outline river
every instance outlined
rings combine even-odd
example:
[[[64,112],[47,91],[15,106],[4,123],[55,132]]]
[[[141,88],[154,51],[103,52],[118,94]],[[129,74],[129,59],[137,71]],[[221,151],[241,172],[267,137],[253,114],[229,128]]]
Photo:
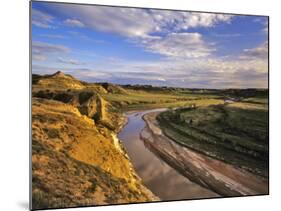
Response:
[[[151,190],[154,194],[163,200],[175,200],[186,199],[207,198],[216,196],[218,195],[211,191],[200,186],[192,182],[185,177],[180,174],[175,170],[167,164],[146,148],[143,142],[140,138],[140,134],[144,127],[145,127],[145,123],[142,118],[143,115],[152,112],[159,111],[163,111],[166,109],[154,109],[152,110],[140,111],[125,113],[128,119],[128,123],[122,130],[118,135],[118,137],[122,142],[128,154],[137,173],[143,181],[145,186]]]

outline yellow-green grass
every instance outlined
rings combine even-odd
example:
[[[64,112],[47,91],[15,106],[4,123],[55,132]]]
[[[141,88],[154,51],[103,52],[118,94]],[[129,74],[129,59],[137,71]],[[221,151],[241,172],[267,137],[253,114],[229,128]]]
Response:
[[[167,107],[176,107],[187,106],[191,104],[206,105],[223,103],[223,100],[219,99],[219,96],[201,95],[199,96],[185,95],[177,93],[165,93],[141,91],[133,91],[129,90],[126,94],[112,94],[110,93],[106,94],[102,94],[103,98],[110,102],[116,107],[122,111],[154,108]]]

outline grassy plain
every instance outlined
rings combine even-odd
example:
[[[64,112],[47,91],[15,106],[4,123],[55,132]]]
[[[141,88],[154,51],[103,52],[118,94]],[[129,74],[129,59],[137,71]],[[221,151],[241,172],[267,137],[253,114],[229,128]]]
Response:
[[[205,105],[218,104],[223,103],[222,96],[205,94],[204,93],[200,94],[185,93],[180,90],[166,91],[157,91],[131,90],[127,90],[126,94],[121,93],[121,94],[112,93],[102,94],[103,97],[112,104],[116,108],[121,110],[119,111],[138,110],[147,109],[151,108],[174,107],[184,107],[195,103],[199,105]]]

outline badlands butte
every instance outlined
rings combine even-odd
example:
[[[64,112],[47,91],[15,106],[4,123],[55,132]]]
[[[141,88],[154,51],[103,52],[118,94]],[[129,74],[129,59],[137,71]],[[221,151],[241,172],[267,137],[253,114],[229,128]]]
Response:
[[[82,206],[157,201],[162,200],[143,185],[142,179],[136,173],[124,146],[117,136],[127,122],[124,113],[128,111],[138,111],[157,108],[168,108],[165,112],[143,117],[149,126],[143,131],[151,129],[150,121],[157,126],[157,130],[163,130],[158,134],[150,133],[149,138],[145,135],[144,140],[152,151],[182,174],[203,187],[208,188],[222,196],[264,194],[268,192],[268,89],[222,90],[190,89],[181,88],[155,87],[148,85],[116,85],[108,83],[89,83],[80,81],[69,75],[59,71],[50,75],[32,75],[32,209]],[[246,180],[250,179],[253,184],[248,185],[246,181],[238,182],[230,175],[220,175],[222,182],[214,181],[213,185],[205,181],[218,174],[212,171],[206,172],[196,169],[199,163],[205,161],[203,170],[210,169],[209,162],[222,172],[221,167],[226,167],[228,174],[232,172]],[[173,149],[177,148],[175,155],[167,153],[170,149],[165,148],[164,140],[171,146],[176,143]],[[179,157],[186,153],[185,159],[182,163]],[[235,187],[235,193],[231,192],[233,183]],[[192,163],[192,158],[196,158],[197,164]],[[242,182],[243,188],[244,192],[239,189]],[[151,135],[157,142],[151,141]],[[224,183],[227,176],[231,177],[226,179],[229,183]],[[229,127],[221,128],[221,124]]]

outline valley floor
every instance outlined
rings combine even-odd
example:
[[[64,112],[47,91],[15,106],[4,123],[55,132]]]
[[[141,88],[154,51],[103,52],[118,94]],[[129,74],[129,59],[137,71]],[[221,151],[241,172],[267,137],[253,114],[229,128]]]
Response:
[[[146,146],[152,151],[172,166],[189,179],[194,182],[217,193],[222,196],[230,196],[251,195],[268,194],[268,180],[262,177],[253,174],[246,171],[223,162],[198,153],[188,148],[183,147],[171,140],[163,134],[156,119],[159,112],[156,112],[147,114],[143,117],[147,124],[147,127],[142,131],[141,136]]]

